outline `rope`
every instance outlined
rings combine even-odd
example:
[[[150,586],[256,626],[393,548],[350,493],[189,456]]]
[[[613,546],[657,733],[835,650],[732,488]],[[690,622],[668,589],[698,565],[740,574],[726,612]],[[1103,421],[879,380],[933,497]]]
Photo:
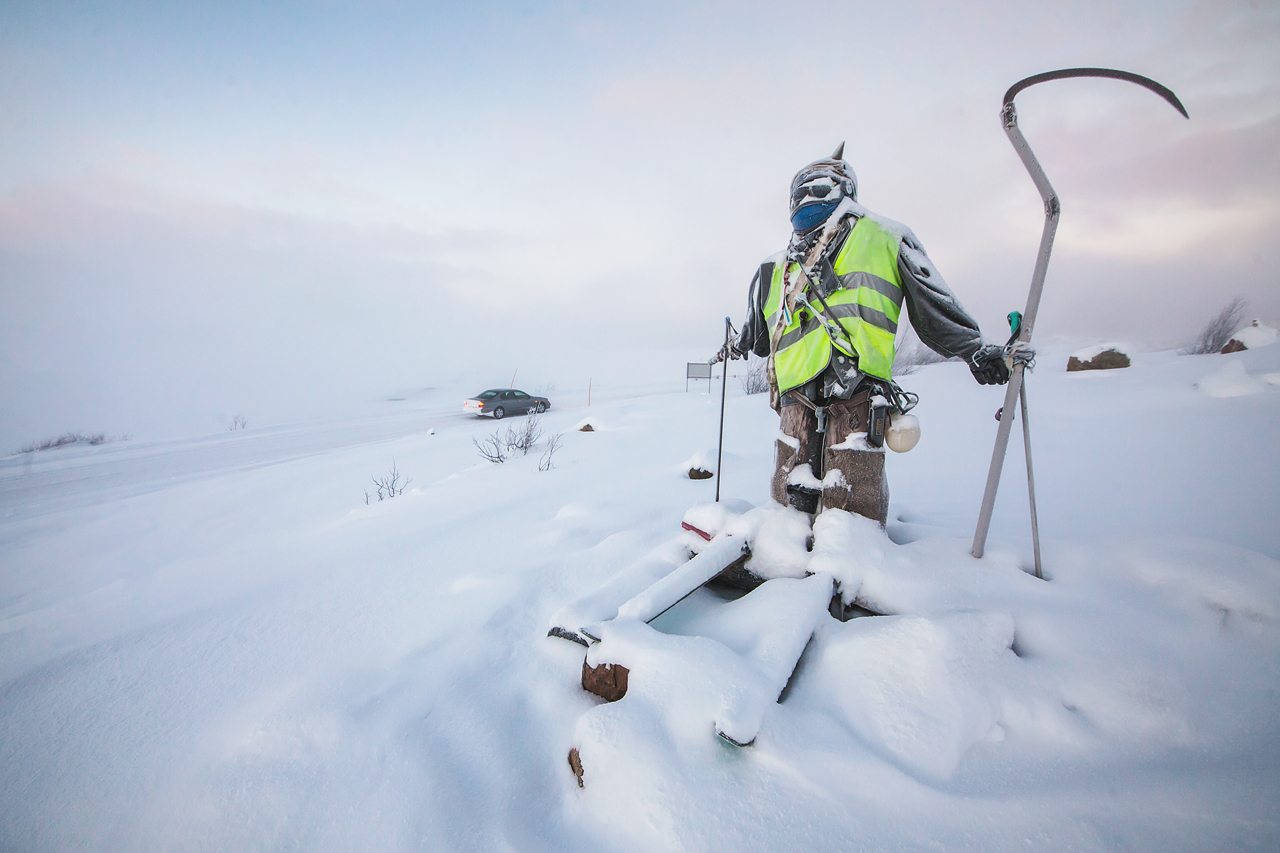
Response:
[[[1028,342],[1015,340],[1005,345],[1003,349],[1006,361],[1011,371],[1016,364],[1021,364],[1026,371],[1034,370],[1036,361],[1036,350],[1030,346]]]

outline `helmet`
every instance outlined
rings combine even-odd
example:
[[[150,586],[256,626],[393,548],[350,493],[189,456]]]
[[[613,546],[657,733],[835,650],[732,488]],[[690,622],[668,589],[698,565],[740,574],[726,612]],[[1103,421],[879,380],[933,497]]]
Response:
[[[830,158],[818,160],[801,169],[795,176],[791,184],[790,201],[791,222],[795,231],[802,233],[815,228],[827,219],[844,198],[856,201],[857,193],[857,176],[843,156],[843,141]]]

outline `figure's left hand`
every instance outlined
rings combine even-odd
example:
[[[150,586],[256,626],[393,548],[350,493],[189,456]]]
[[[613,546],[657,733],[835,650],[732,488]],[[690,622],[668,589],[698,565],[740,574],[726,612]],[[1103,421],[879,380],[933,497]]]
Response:
[[[1009,380],[1010,372],[1005,360],[1004,348],[997,345],[985,345],[975,352],[969,361],[970,369],[978,383],[985,385],[1005,385]]]

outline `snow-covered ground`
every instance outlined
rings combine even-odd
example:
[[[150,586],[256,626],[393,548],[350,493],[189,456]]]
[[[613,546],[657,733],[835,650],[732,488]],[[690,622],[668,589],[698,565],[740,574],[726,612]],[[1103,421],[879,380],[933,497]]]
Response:
[[[683,392],[681,383],[584,405],[566,399],[543,418],[549,432],[565,431],[553,470],[539,471],[540,448],[498,466],[481,460],[472,444],[496,426],[461,414],[459,393],[427,395],[358,418],[162,443],[70,448],[0,459],[0,849],[7,850],[1275,850],[1280,844],[1280,394],[1280,345],[1224,356],[1137,353],[1130,369],[1066,374],[1066,353],[1044,353],[1028,382],[1046,582],[1032,577],[1021,441],[1013,440],[985,559],[968,556],[1003,389],[977,387],[961,364],[930,365],[902,382],[920,395],[921,444],[889,461],[892,500],[888,535],[858,527],[820,555],[885,616],[822,622],[782,703],[768,705],[754,746],[738,749],[714,737],[710,715],[748,665],[751,626],[771,627],[759,593],[729,602],[703,590],[654,623],[624,700],[606,705],[580,688],[583,647],[545,634],[552,613],[675,536],[686,509],[713,496],[716,482],[687,479],[688,459],[714,459],[720,395]],[[777,416],[730,383],[721,492],[759,506],[766,500]],[[366,505],[363,492],[393,465],[413,480],[402,497]],[[580,748],[586,785],[580,789],[565,756]]]

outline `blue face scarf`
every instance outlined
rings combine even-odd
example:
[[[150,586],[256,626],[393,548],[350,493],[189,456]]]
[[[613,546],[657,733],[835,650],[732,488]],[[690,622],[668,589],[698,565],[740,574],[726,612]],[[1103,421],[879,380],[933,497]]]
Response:
[[[808,231],[825,221],[834,211],[841,201],[831,201],[806,205],[799,208],[791,215],[791,223],[794,230],[799,233]]]

